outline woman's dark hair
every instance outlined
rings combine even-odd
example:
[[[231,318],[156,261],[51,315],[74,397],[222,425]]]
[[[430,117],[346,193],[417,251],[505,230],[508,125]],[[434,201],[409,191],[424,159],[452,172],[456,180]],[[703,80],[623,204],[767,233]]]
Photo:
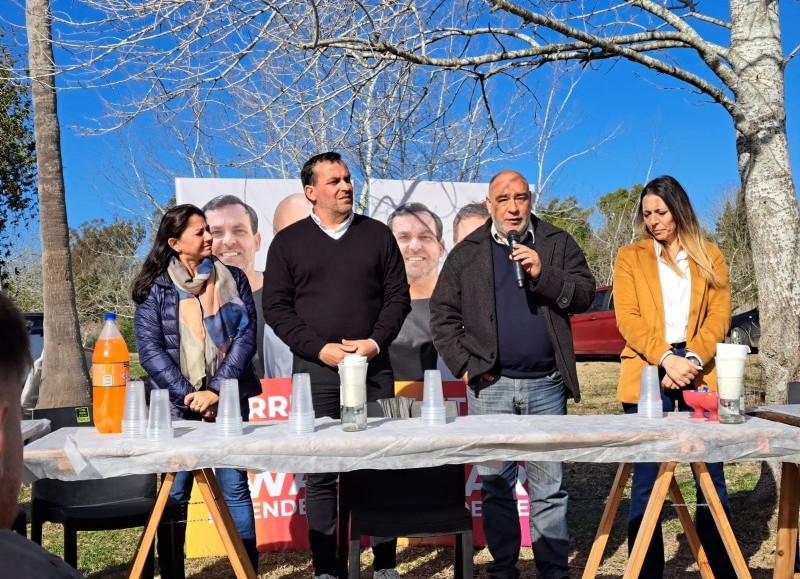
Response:
[[[205,213],[199,208],[190,204],[182,204],[169,209],[162,217],[153,245],[145,259],[141,269],[132,282],[132,297],[135,303],[140,304],[146,300],[156,278],[165,272],[172,257],[177,255],[168,244],[169,238],[179,238],[186,228],[191,217],[196,215],[205,219]]]

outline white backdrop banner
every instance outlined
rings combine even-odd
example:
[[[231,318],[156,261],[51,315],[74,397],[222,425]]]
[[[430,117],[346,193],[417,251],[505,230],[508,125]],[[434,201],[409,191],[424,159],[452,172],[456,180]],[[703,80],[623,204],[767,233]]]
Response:
[[[383,222],[396,207],[408,202],[421,202],[442,219],[444,230],[443,236],[447,251],[452,247],[452,221],[459,209],[469,203],[485,200],[489,183],[432,182],[427,181],[374,180],[370,184],[367,202],[369,215]],[[262,246],[255,258],[256,271],[264,271],[267,249],[272,238],[272,227],[275,208],[282,199],[293,193],[303,192],[300,179],[232,179],[210,178],[176,178],[176,203],[191,203],[200,207],[215,197],[221,195],[233,195],[240,198],[257,212],[259,219],[259,231],[262,236]]]

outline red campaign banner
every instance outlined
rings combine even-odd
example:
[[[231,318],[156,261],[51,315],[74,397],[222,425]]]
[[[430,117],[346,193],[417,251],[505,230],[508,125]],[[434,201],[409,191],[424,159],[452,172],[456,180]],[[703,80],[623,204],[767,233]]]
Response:
[[[303,474],[277,473],[249,473],[251,495],[253,500],[258,547],[260,551],[303,549],[309,547],[305,513],[305,491]],[[291,378],[262,379],[262,395],[250,399],[250,421],[287,420],[290,407]],[[473,515],[474,545],[485,546],[481,522],[481,510],[480,483],[476,467],[468,464],[465,469],[465,504]],[[523,485],[525,477],[525,470],[520,468],[520,479],[517,484],[517,489],[523,545],[530,546],[528,518],[528,497]],[[444,399],[457,401],[459,415],[467,415],[465,385],[460,381],[443,382]],[[421,399],[423,382],[397,382],[395,387],[396,395]],[[414,543],[443,545],[452,544],[452,539],[445,538],[415,539]]]
[[[305,515],[305,496],[304,477],[302,473],[254,473],[249,473],[250,489],[254,509],[257,543],[259,551],[271,551],[309,548],[307,527]],[[286,420],[290,409],[291,379],[287,378],[261,379],[262,389],[261,395],[250,399],[250,422]]]

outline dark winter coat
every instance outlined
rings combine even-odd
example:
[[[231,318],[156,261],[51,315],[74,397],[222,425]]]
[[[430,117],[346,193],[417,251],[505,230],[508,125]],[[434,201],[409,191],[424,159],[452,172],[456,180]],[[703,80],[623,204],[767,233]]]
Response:
[[[166,271],[156,279],[146,300],[136,307],[134,321],[135,336],[140,363],[150,378],[154,388],[169,390],[173,416],[184,418],[190,413],[183,401],[187,394],[196,391],[181,373],[178,301],[178,293]],[[236,281],[240,296],[247,309],[250,322],[243,334],[234,340],[217,372],[208,385],[208,389],[218,393],[223,379],[238,379],[240,397],[243,401],[250,397],[260,394],[261,388],[252,362],[256,349],[256,330],[257,318],[251,290],[245,274],[238,268],[227,266]]]
[[[492,256],[491,220],[480,227],[455,246],[446,259],[431,299],[431,329],[436,349],[454,376],[460,377],[468,373],[471,387],[479,389],[481,376],[485,373],[497,373],[498,355],[498,341],[495,302],[494,275]],[[568,233],[531,215],[534,231],[535,247],[542,264],[541,274],[536,281],[527,278],[530,290],[542,300],[547,330],[555,353],[558,367],[571,397],[579,402],[580,396],[569,314],[584,312],[592,303],[595,293],[595,281],[580,247]]]

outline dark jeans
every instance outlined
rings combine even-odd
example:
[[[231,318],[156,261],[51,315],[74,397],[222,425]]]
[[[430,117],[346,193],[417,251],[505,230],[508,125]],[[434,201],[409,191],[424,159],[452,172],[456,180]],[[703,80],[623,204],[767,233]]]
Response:
[[[697,533],[704,549],[715,577],[723,578],[736,576],[708,506],[701,505],[706,501],[696,479],[695,481],[697,497],[696,522]],[[642,522],[644,512],[657,476],[659,463],[634,463],[628,530],[628,547],[630,553]],[[639,577],[643,579],[658,579],[663,576],[664,564],[664,547],[662,530],[660,523],[655,528]],[[711,479],[727,514],[729,510],[729,506],[724,475],[723,463],[706,463]],[[684,402],[680,390],[662,390],[662,403],[665,412],[673,412],[677,406],[680,411],[688,411],[689,407]],[[637,413],[637,404],[622,403],[626,414]]]
[[[338,497],[337,493],[338,473],[308,473],[305,480],[306,494],[306,513],[314,575],[329,574],[337,578],[343,568],[338,560],[336,527],[338,511]],[[295,356],[292,373],[305,372],[311,373],[312,395],[316,417],[340,418],[340,386],[337,372],[318,363],[308,361]],[[388,355],[384,352],[370,362],[369,373],[367,380],[367,400],[372,401],[384,398],[394,397],[394,381],[391,367],[388,363]],[[374,557],[373,566],[375,570],[396,568],[396,538],[382,538],[372,537],[371,542]]]

